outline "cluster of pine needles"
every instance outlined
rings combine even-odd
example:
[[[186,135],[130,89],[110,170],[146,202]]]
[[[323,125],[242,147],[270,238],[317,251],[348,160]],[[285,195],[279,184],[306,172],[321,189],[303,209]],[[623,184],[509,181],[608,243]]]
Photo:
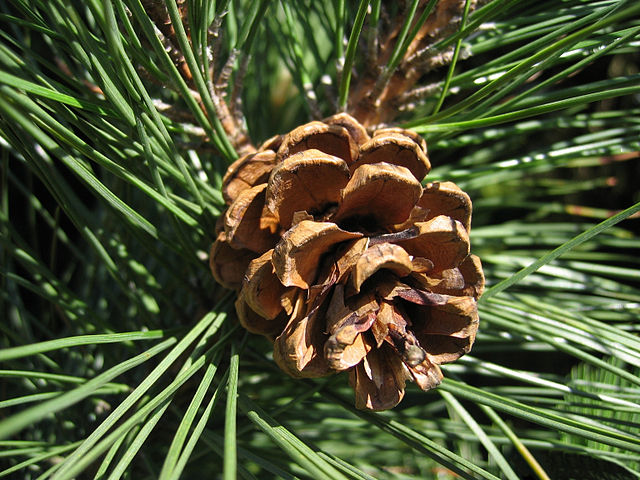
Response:
[[[406,0],[402,1],[222,0],[12,0],[0,3],[0,478],[41,479],[311,478],[320,479],[632,479],[640,477],[640,292],[639,271],[640,5],[636,0]],[[480,328],[473,351],[447,367],[442,385],[426,393],[411,384],[402,405],[384,414],[357,410],[345,375],[306,381],[289,378],[274,365],[269,341],[238,328],[231,293],[215,283],[206,263],[218,216],[225,208],[219,184],[232,160],[274,135],[340,111],[352,113],[369,127],[396,126],[412,129],[425,137],[433,170],[427,179],[456,182],[473,200],[472,252],[482,258],[488,288],[479,302]]]

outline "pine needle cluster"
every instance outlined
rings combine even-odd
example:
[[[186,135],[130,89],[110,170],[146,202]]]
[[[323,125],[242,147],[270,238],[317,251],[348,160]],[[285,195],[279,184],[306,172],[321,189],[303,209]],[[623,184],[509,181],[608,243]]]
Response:
[[[138,478],[493,479],[635,479],[640,468],[640,258],[639,215],[640,141],[640,4],[635,0],[406,0],[402,1],[222,0],[12,0],[0,3],[0,479]],[[272,136],[343,111],[354,114],[367,128],[408,127],[426,139],[432,168],[428,181],[453,181],[473,199],[472,253],[481,257],[488,287],[478,303],[480,325],[472,352],[444,368],[444,381],[426,393],[409,384],[402,404],[386,413],[356,410],[346,375],[304,380],[289,378],[275,364],[268,341],[238,328],[233,294],[216,283],[209,270],[208,253],[225,203],[220,184],[230,163]]]

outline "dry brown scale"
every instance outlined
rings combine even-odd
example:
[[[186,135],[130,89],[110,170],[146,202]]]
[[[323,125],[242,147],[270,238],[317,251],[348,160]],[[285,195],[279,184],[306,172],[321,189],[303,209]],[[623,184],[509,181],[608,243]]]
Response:
[[[425,391],[439,384],[443,376],[438,365],[454,361],[471,349],[478,326],[477,300],[485,285],[479,258],[469,254],[470,198],[452,182],[420,183],[430,169],[424,140],[413,132],[397,128],[377,130],[371,138],[363,126],[347,114],[337,114],[320,122],[316,120],[266,142],[254,153],[242,157],[230,166],[223,180],[223,192],[228,208],[218,227],[217,239],[211,250],[210,265],[215,278],[227,288],[239,290],[236,308],[241,324],[250,331],[273,339],[275,360],[282,370],[295,377],[320,377],[348,370],[358,408],[381,410],[396,406],[404,396],[405,382],[410,379]]]

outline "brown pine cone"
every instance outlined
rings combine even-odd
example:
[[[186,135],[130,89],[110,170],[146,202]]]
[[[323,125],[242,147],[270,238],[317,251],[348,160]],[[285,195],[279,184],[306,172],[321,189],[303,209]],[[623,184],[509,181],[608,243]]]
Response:
[[[400,129],[377,130],[371,138],[354,118],[340,113],[321,122],[314,121],[268,141],[254,153],[243,157],[230,166],[223,180],[223,194],[229,206],[219,226],[218,237],[211,250],[210,265],[215,278],[226,287],[239,290],[236,308],[241,324],[249,331],[269,336],[274,342],[274,358],[282,370],[295,377],[320,377],[348,369],[358,408],[381,410],[391,408],[402,399],[406,380],[413,380],[425,391],[439,384],[443,375],[438,365],[456,360],[471,349],[478,326],[477,302],[485,283],[479,258],[469,254],[470,198],[452,182],[419,183],[430,170],[425,141],[413,132]]]

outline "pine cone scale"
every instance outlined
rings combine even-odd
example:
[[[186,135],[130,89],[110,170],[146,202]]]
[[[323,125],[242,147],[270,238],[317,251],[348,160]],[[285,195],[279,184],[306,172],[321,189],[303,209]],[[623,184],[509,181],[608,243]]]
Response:
[[[420,181],[426,176],[430,169],[430,163],[426,155],[426,151],[408,135],[394,131],[383,130],[361,147],[359,160],[351,166],[352,171],[366,164],[376,164],[385,162],[390,158],[394,158],[394,164],[406,168]]]
[[[284,286],[296,286],[306,290],[315,279],[320,259],[334,244],[362,236],[360,234],[345,231],[339,228],[336,224],[328,222],[319,222],[304,220],[294,226],[284,234],[281,241],[276,245],[272,260],[276,273]]]
[[[291,226],[294,214],[298,211],[305,211],[313,216],[325,211],[330,205],[335,205],[339,202],[341,190],[346,186],[349,179],[349,170],[344,160],[327,154],[318,150],[313,149],[301,152],[289,157],[275,168],[272,173],[267,186],[267,195],[265,203],[265,214],[274,218],[282,229],[286,230]]]
[[[299,318],[293,315],[281,335],[274,340],[274,359],[283,371],[294,377],[305,378],[323,377],[332,373],[321,350],[317,346],[321,344],[325,334],[322,330],[321,322],[316,321],[317,312],[312,315]]]
[[[275,235],[268,231],[259,228],[267,185],[263,184],[241,191],[224,216],[224,229],[226,236],[226,241],[234,248],[244,248],[258,253],[270,248],[277,239]]]
[[[261,184],[266,183],[272,170],[276,164],[276,152],[268,150],[241,157],[229,166],[223,178],[222,187],[223,197],[228,204],[232,203],[242,191]]]
[[[335,221],[341,224],[348,225],[352,228],[364,228],[371,231],[381,231],[407,219],[419,199],[423,189],[420,184],[406,168],[386,163],[373,164],[366,164],[356,169],[342,192],[340,205],[335,215]]]
[[[359,365],[350,371],[350,382],[355,391],[356,408],[378,410],[385,410],[391,408],[399,403],[404,395],[404,385],[411,376],[404,367],[401,361],[391,348],[383,344],[382,348],[372,350]]]
[[[249,249],[237,249],[232,247],[227,240],[224,232],[221,232],[211,248],[209,265],[214,278],[225,287],[231,289],[236,289],[240,287],[244,277],[244,273],[252,259],[257,255]]]
[[[381,243],[368,248],[358,259],[353,268],[351,273],[350,282],[355,292],[359,293],[363,283],[380,270],[384,269],[394,273],[398,277],[404,277],[410,274],[413,270],[413,264],[410,256],[401,246],[390,243]]]
[[[284,309],[280,301],[287,289],[279,280],[273,271],[272,257],[273,248],[261,256],[251,262],[246,270],[243,285],[243,290],[244,298],[250,308],[264,318],[268,320],[274,320]]]
[[[344,159],[347,164],[351,164],[358,156],[358,146],[352,138],[347,129],[339,125],[333,125],[321,122],[315,121],[295,129],[286,136],[278,151],[278,158],[286,158],[296,153],[316,149],[336,157]]]
[[[470,245],[467,231],[461,223],[446,216],[442,215],[426,222],[418,222],[414,225],[418,228],[418,236],[407,240],[400,240],[396,243],[405,249],[410,255],[422,256],[430,260],[434,265],[434,270],[443,270],[449,267],[459,265],[469,254]]]

